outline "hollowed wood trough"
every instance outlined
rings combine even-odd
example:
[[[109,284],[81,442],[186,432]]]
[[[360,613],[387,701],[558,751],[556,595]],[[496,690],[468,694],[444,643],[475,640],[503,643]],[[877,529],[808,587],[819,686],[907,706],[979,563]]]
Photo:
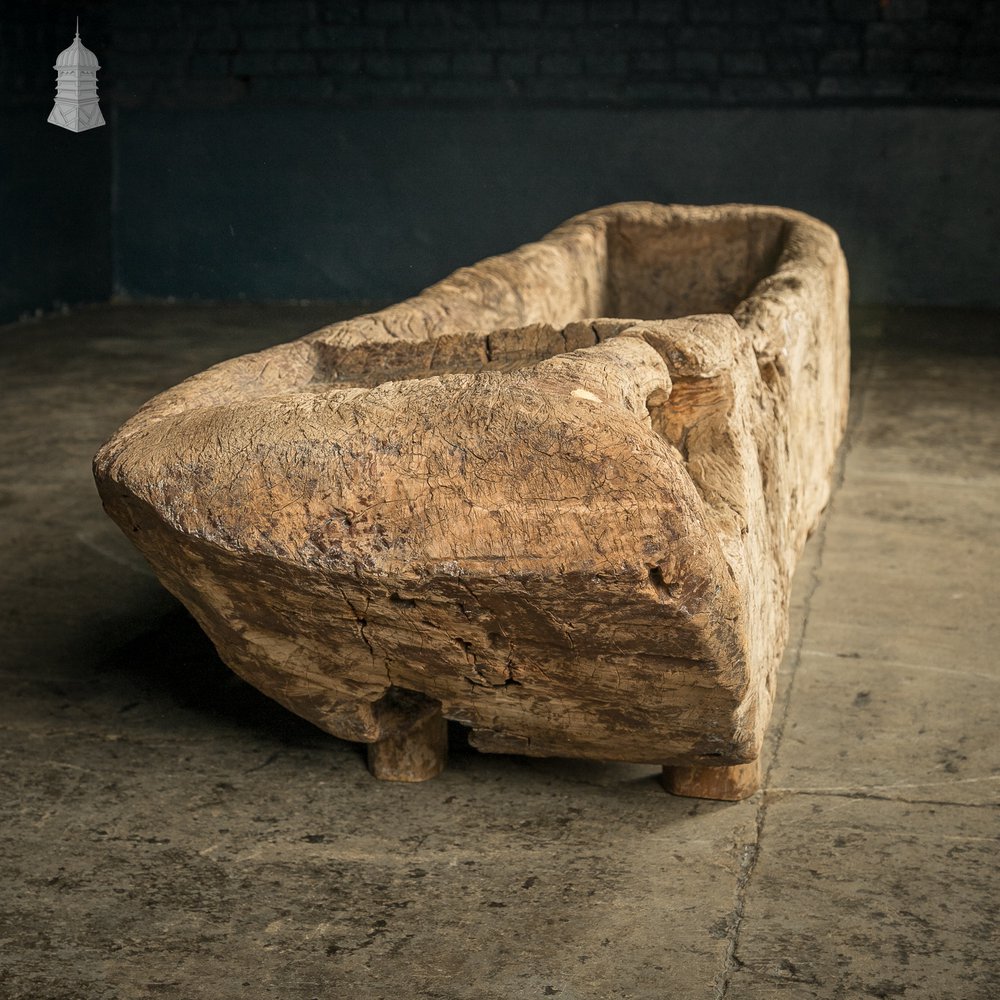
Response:
[[[480,750],[663,764],[671,790],[717,798],[741,798],[757,788],[758,760],[788,626],[789,585],[798,556],[828,497],[832,464],[844,428],[848,394],[848,275],[835,232],[803,214],[776,208],[737,205],[690,207],[627,202],[577,216],[537,242],[458,271],[417,296],[379,312],[325,327],[299,340],[217,365],[151,400],[99,450],[94,469],[105,508],[202,626],[232,670],[274,699],[338,738],[367,742],[375,776],[420,781],[444,765],[447,718],[460,721]]]

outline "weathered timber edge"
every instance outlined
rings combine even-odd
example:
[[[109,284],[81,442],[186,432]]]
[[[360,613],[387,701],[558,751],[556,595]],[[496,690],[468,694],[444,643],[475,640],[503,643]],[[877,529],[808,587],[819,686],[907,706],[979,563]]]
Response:
[[[579,215],[539,241],[456,272],[412,299],[209,369],[151,400],[100,449],[94,471],[106,509],[210,636],[227,664],[250,683],[335,736],[381,744],[406,730],[387,706],[394,692],[412,692],[470,728],[472,742],[484,750],[716,767],[746,764],[758,758],[787,630],[789,585],[798,555],[828,496],[831,469],[846,417],[848,382],[847,271],[836,236],[829,227],[792,210],[744,205],[697,207],[626,203]]]

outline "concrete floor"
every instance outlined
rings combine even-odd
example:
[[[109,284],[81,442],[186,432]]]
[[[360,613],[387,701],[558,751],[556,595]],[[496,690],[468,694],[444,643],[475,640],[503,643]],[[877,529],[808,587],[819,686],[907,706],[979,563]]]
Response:
[[[767,748],[765,791],[740,805],[683,800],[664,794],[651,767],[484,756],[455,743],[447,773],[424,785],[400,786],[370,780],[359,747],[326,737],[237,681],[99,508],[89,462],[99,443],[148,396],[216,360],[298,335],[348,311],[342,306],[126,306],[96,308],[0,329],[0,527],[3,630],[0,717],[0,993],[2,1000],[204,998],[516,1000],[520,998],[916,998],[962,1000],[1000,997],[1000,802],[998,570],[1000,317],[984,313],[868,310],[857,313],[852,421],[838,488],[798,572],[792,633]]]

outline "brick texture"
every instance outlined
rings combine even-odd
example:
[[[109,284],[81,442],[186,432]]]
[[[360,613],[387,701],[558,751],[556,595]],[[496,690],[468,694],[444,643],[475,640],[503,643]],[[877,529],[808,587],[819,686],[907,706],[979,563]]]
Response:
[[[362,107],[396,105],[593,106],[597,107],[876,104],[1000,104],[1000,5],[994,0],[284,0],[124,0],[70,4],[55,0],[45,4],[21,4],[21,15],[0,25],[0,42],[6,50],[44,52],[43,58],[7,60],[4,98],[9,103],[37,101],[54,90],[53,59],[72,37],[72,17],[80,8],[82,35],[102,59],[101,99],[124,107],[259,104]]]
[[[54,65],[56,57],[73,42],[76,17],[79,16],[81,41],[97,54],[102,67],[106,65],[111,34],[109,4],[94,0],[47,0],[36,2],[14,0],[0,4],[0,108],[44,107],[47,116],[55,96],[56,80]],[[137,46],[139,51],[151,52],[152,36],[144,31],[134,31],[124,39],[126,45]],[[99,75],[100,97],[105,98],[103,68]]]

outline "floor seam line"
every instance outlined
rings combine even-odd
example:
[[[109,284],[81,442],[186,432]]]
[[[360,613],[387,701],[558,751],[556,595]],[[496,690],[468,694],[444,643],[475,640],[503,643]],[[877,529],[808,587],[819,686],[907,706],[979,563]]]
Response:
[[[724,967],[717,981],[713,1000],[726,1000],[734,973],[742,965],[738,953],[749,886],[759,858],[767,814],[769,781],[779,755],[792,698],[795,680],[801,661],[813,599],[819,587],[827,536],[827,529],[836,499],[845,483],[847,459],[854,445],[856,433],[863,419],[865,404],[879,352],[875,352],[855,381],[857,388],[856,402],[849,417],[837,459],[829,499],[817,526],[817,556],[803,604],[802,622],[793,654],[788,686],[783,702],[780,717],[776,720],[773,751],[761,784],[761,796],[757,811],[753,843],[745,845],[736,884],[736,899],[730,915],[731,925],[729,931]]]
[[[843,792],[802,789],[803,790],[782,788],[770,790],[766,793],[771,800],[792,796],[799,796],[829,798],[839,798],[862,801],[870,800],[911,805],[930,805],[944,807],[964,808],[990,810],[1000,810],[1000,802],[960,802],[956,801],[916,798],[909,798],[861,792]]]

